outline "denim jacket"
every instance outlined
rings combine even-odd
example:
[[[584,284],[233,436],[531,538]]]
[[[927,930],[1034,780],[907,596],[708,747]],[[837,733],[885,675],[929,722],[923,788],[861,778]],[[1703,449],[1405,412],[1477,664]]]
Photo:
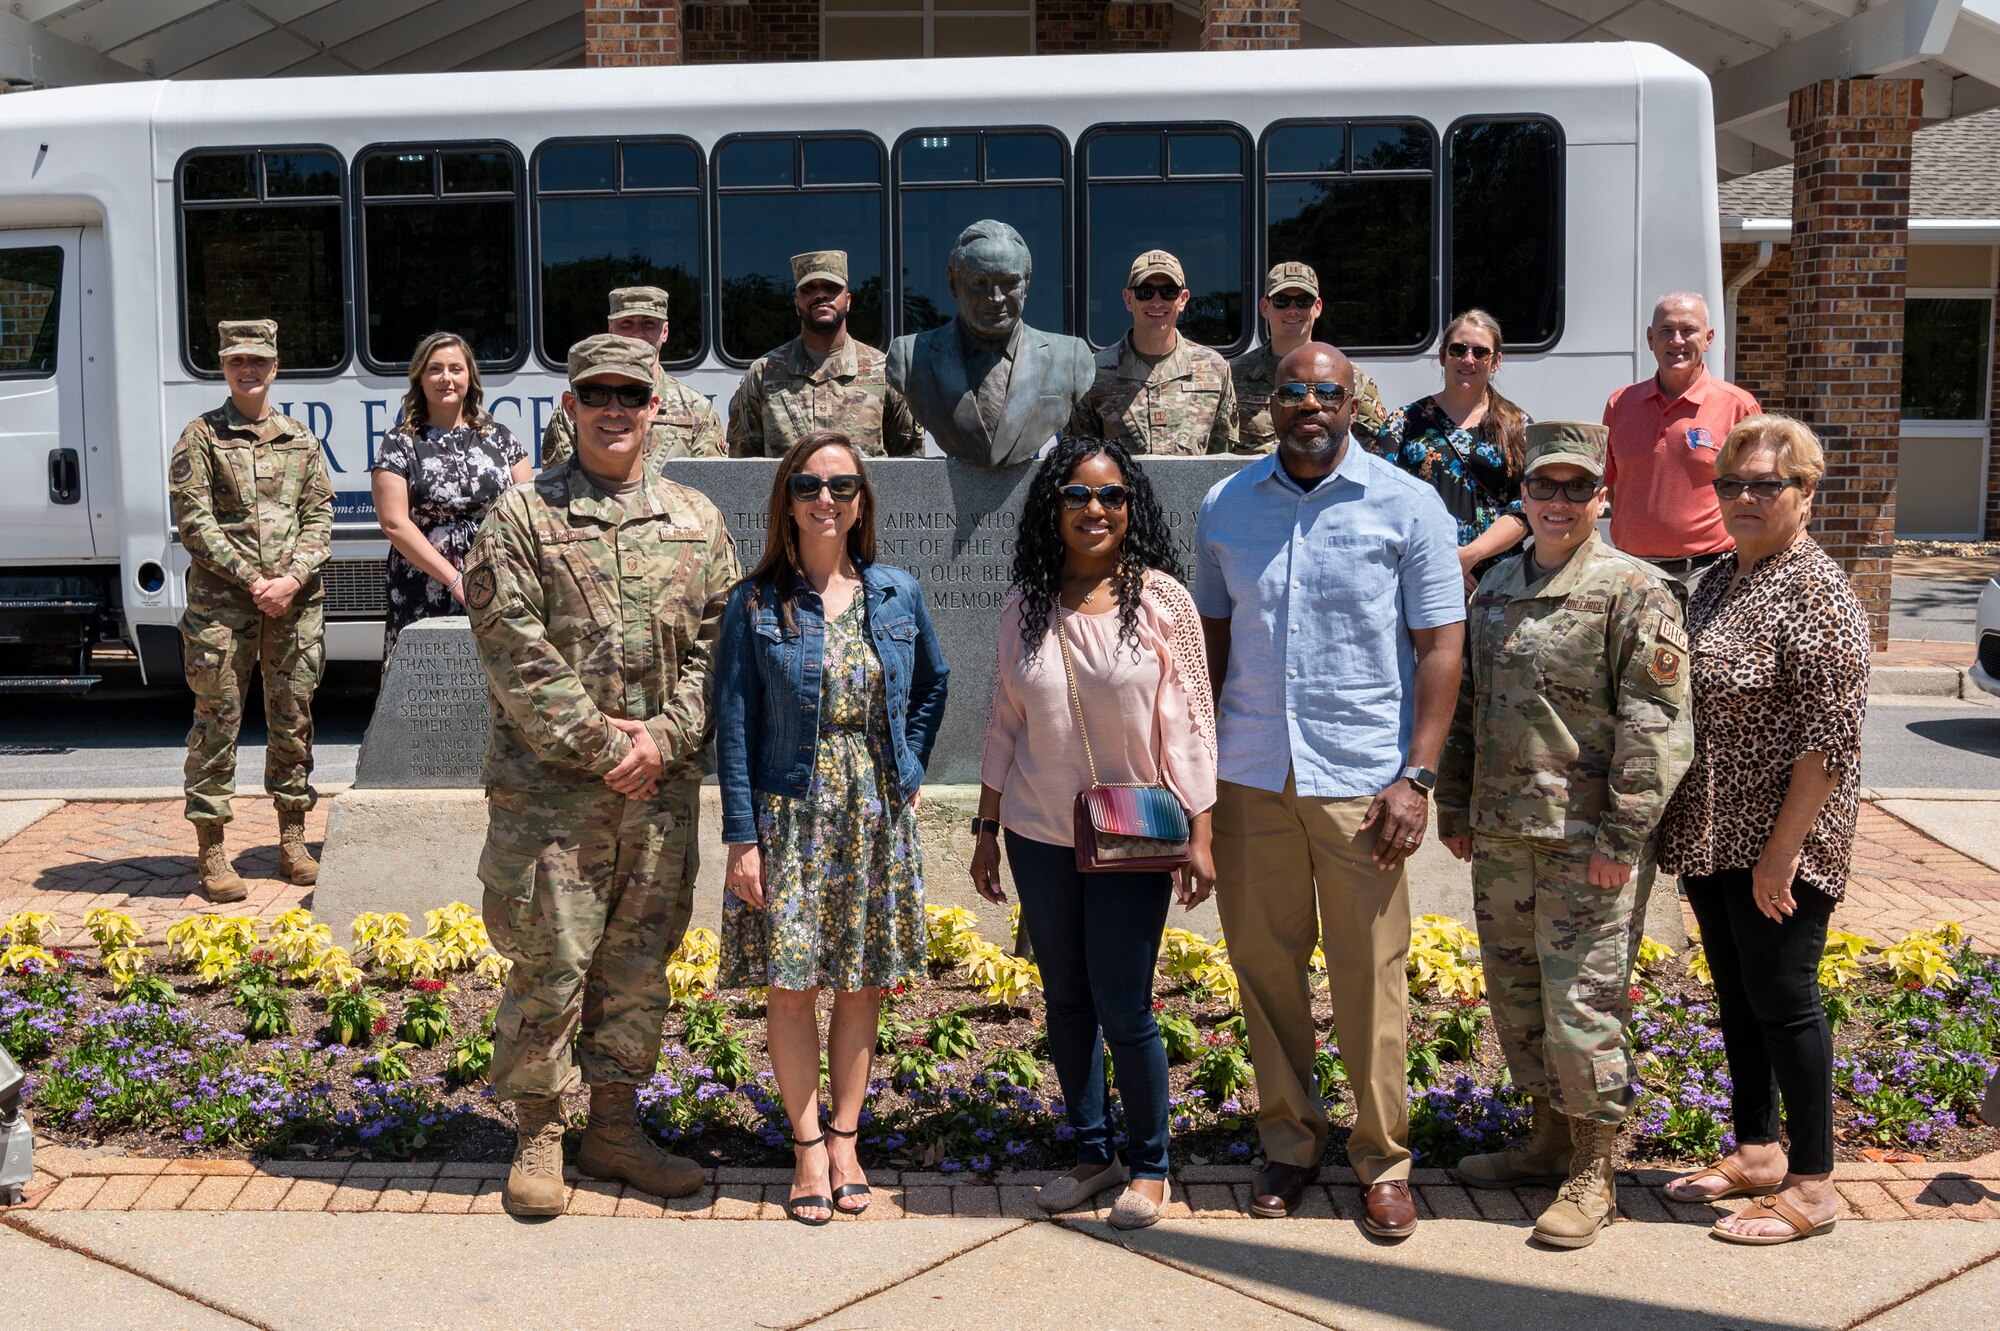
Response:
[[[757,842],[752,793],[763,792],[797,798],[808,794],[816,757],[825,622],[818,594],[801,586],[794,604],[795,629],[787,636],[776,604],[751,605],[757,587],[746,580],[730,593],[718,647],[715,702],[718,775],[722,799],[724,844]],[[884,675],[890,737],[895,751],[895,795],[906,802],[919,788],[945,711],[947,669],[917,581],[900,568],[871,564],[862,566],[867,626]]]

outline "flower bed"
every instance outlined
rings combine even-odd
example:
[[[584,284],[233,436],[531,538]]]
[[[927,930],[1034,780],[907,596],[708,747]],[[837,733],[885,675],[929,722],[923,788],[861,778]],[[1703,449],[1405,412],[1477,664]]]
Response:
[[[0,934],[0,1043],[30,1071],[29,1103],[41,1132],[65,1144],[115,1144],[138,1152],[498,1160],[512,1151],[511,1116],[485,1092],[492,1018],[505,970],[469,909],[432,911],[419,938],[401,916],[361,916],[345,948],[301,910],[271,921],[203,915],[174,926],[165,958],[139,948],[124,917],[94,911],[86,924],[96,955],[64,951],[47,916],[15,916]],[[931,910],[932,982],[888,995],[878,1033],[879,1062],[863,1124],[872,1158],[894,1166],[977,1173],[1067,1166],[1070,1134],[1043,1042],[1037,968],[980,938],[967,911]],[[1845,933],[1830,940],[1820,979],[1836,1035],[1836,1127],[1844,1158],[1871,1148],[1921,1151],[1933,1159],[1967,1159],[2000,1146],[2000,1134],[1974,1116],[2000,1034],[2000,960],[1978,954],[1949,926],[1884,947]],[[640,1091],[641,1112],[659,1138],[709,1164],[780,1164],[789,1159],[787,1123],[761,1042],[761,993],[713,994],[715,937],[695,929],[666,965],[675,1001],[659,1071]],[[1527,1114],[1494,1044],[1472,933],[1451,920],[1425,916],[1412,929],[1409,1075],[1412,1143],[1422,1164],[1445,1165],[1521,1132]],[[1177,1163],[1247,1162],[1256,1155],[1254,1078],[1227,947],[1178,929],[1164,938],[1154,1004],[1172,1066],[1172,1122]],[[1635,995],[1634,1037],[1645,1083],[1620,1146],[1629,1165],[1703,1160],[1730,1149],[1727,1072],[1703,959],[1647,943]],[[1347,1117],[1346,1070],[1331,1039],[1317,1049],[1315,1070],[1338,1124]],[[1328,1029],[1322,957],[1314,952],[1317,1018]],[[1329,1160],[1341,1161],[1345,1134],[1337,1128]]]

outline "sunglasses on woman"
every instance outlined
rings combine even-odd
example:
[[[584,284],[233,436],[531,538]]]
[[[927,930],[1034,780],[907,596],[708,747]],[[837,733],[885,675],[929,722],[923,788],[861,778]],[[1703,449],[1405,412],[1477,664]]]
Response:
[[[601,409],[609,405],[614,397],[621,406],[634,410],[643,408],[651,401],[654,394],[652,386],[639,384],[621,384],[617,386],[586,382],[573,388],[577,401],[586,408]]]
[[[856,499],[862,488],[863,478],[857,474],[842,474],[826,477],[804,472],[795,472],[788,479],[789,492],[793,500],[801,502],[817,501],[823,487],[836,503],[847,503]]]
[[[1178,285],[1170,282],[1156,283],[1144,283],[1130,288],[1136,300],[1143,302],[1158,300],[1176,300],[1183,289]]]
[[[1446,346],[1445,351],[1449,359],[1462,359],[1469,356],[1477,362],[1483,362],[1493,357],[1495,350],[1487,346],[1453,341]]]
[[[1746,481],[1728,478],[1717,478],[1710,483],[1721,501],[1735,501],[1748,492],[1759,502],[1769,502],[1778,498],[1786,489],[1802,486],[1802,482],[1798,477],[1779,480]]]
[[[1561,482],[1545,477],[1530,477],[1523,481],[1523,489],[1528,498],[1540,501],[1553,500],[1559,492],[1572,503],[1583,503],[1588,501],[1601,489],[1601,481],[1590,477],[1580,477]]]
[[[1308,396],[1314,397],[1324,406],[1337,410],[1346,401],[1351,391],[1339,383],[1323,382],[1309,385],[1302,382],[1290,382],[1276,386],[1272,393],[1272,402],[1290,406],[1302,405]]]
[[[1076,511],[1086,509],[1094,496],[1105,510],[1117,510],[1125,507],[1129,492],[1125,484],[1111,483],[1094,488],[1079,483],[1062,486],[1057,492],[1065,509]]]

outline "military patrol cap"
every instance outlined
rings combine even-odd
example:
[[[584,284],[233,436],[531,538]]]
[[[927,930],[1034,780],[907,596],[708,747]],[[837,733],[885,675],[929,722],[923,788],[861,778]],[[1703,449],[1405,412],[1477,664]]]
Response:
[[[219,357],[226,357],[234,355],[278,359],[277,340],[278,326],[274,320],[225,320],[218,323],[219,345]]]
[[[813,281],[826,281],[835,283],[844,288],[848,285],[848,256],[845,251],[827,250],[809,252],[793,256],[790,261],[796,290]]]
[[[615,289],[610,292],[608,318],[613,319],[626,316],[641,316],[668,320],[668,293],[661,288],[650,286],[636,286]]]
[[[1139,284],[1149,277],[1161,275],[1171,278],[1177,285],[1186,286],[1184,271],[1179,260],[1170,253],[1160,250],[1151,250],[1142,254],[1133,262],[1128,280],[1128,288]]]
[[[572,385],[589,380],[616,377],[650,385],[654,382],[655,350],[649,343],[638,339],[607,333],[590,336],[569,348],[567,360],[568,379]]]
[[[1600,423],[1581,421],[1541,421],[1526,426],[1526,456],[1524,474],[1531,475],[1540,468],[1562,464],[1574,465],[1601,479],[1604,474],[1608,443],[1608,429]]]
[[[1317,299],[1321,294],[1316,272],[1312,267],[1302,262],[1293,261],[1275,265],[1269,270],[1263,293],[1266,298],[1286,289],[1302,289]]]

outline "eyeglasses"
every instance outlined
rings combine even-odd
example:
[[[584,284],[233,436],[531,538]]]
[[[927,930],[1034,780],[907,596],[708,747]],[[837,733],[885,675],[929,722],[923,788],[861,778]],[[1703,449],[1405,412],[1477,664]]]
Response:
[[[1317,297],[1302,294],[1295,296],[1275,295],[1267,298],[1273,310],[1310,309]]]
[[[589,408],[600,409],[607,407],[614,397],[625,408],[637,410],[649,404],[654,395],[653,386],[640,384],[623,384],[616,386],[593,383],[575,385],[573,391],[579,404]]]
[[[1270,399],[1273,403],[1293,406],[1302,405],[1309,395],[1314,397],[1324,406],[1338,410],[1351,394],[1349,389],[1337,383],[1325,382],[1313,384],[1291,382],[1275,386]]]
[[[1058,494],[1064,507],[1073,511],[1086,509],[1094,496],[1105,510],[1119,510],[1125,507],[1129,494],[1128,487],[1119,483],[1110,483],[1094,488],[1081,484],[1071,484],[1060,487]]]
[[[1176,300],[1183,290],[1180,286],[1171,282],[1143,283],[1129,288],[1137,301],[1148,302],[1155,300]]]
[[[1553,500],[1559,492],[1572,503],[1584,503],[1596,495],[1603,486],[1598,479],[1585,476],[1560,482],[1548,477],[1529,477],[1523,481],[1523,489],[1528,498],[1540,501]]]
[[[1445,353],[1448,359],[1462,359],[1468,356],[1478,362],[1483,362],[1495,356],[1495,350],[1490,347],[1460,342],[1451,342],[1445,348]]]
[[[1721,501],[1733,501],[1740,498],[1747,492],[1761,503],[1776,500],[1786,489],[1803,486],[1800,478],[1793,477],[1780,480],[1747,481],[1729,478],[1717,478],[1710,483]]]
[[[824,488],[838,504],[854,501],[862,490],[863,478],[858,474],[842,474],[826,477],[804,472],[795,472],[787,479],[791,498],[800,502],[814,502]]]

